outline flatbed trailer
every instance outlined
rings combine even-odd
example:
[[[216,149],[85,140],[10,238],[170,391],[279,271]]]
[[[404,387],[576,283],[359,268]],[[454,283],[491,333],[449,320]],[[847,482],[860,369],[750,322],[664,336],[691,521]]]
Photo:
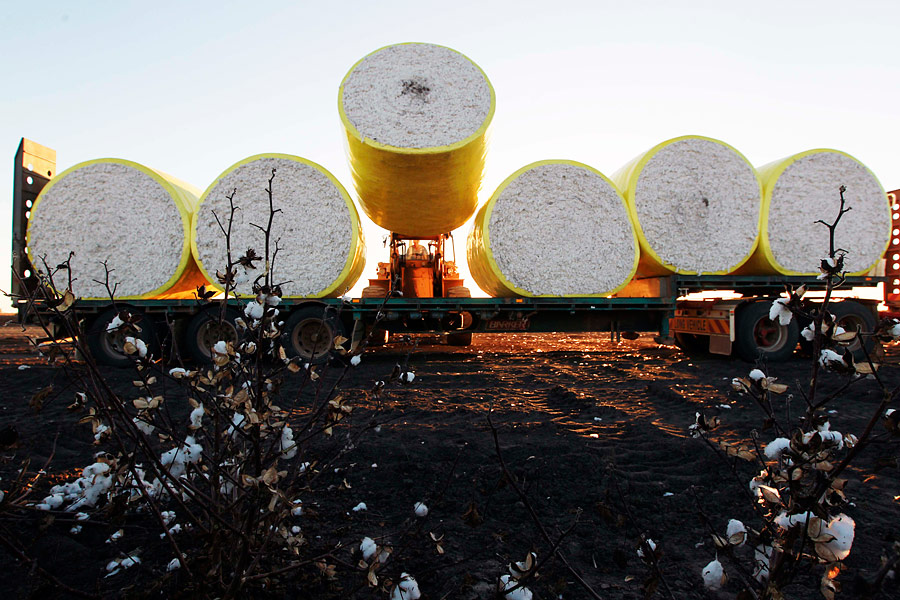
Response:
[[[770,303],[790,286],[806,285],[810,291],[824,289],[824,282],[813,276],[705,276],[677,274],[636,280],[615,297],[437,298],[374,298],[284,299],[279,307],[284,323],[282,342],[288,354],[316,359],[327,353],[335,336],[384,342],[390,334],[419,333],[444,333],[451,344],[471,340],[471,333],[524,332],[608,332],[615,340],[624,332],[655,332],[660,342],[674,341],[687,350],[703,350],[726,355],[734,351],[745,360],[781,360],[790,355],[798,344],[803,322],[782,326],[767,319]],[[221,300],[202,302],[197,299],[148,299],[120,301],[78,300],[75,308],[86,322],[86,341],[98,360],[110,364],[128,364],[128,358],[119,351],[122,342],[107,332],[107,325],[123,307],[142,314],[152,326],[143,328],[142,334],[150,347],[174,341],[181,351],[201,361],[209,358],[211,344],[234,333],[232,322],[241,315],[246,300],[227,299],[224,325],[218,317],[222,314]],[[21,321],[40,315],[52,320],[53,310],[40,303],[29,302],[38,283],[25,246],[27,223],[34,200],[55,173],[55,152],[23,139],[16,154],[13,202],[13,296]],[[847,277],[844,287],[873,287],[885,282],[885,300],[890,311],[900,308],[900,229],[895,229],[883,276]],[[848,299],[833,303],[831,309],[844,326],[873,330],[877,321],[877,300]],[[737,298],[684,299],[689,293],[729,291],[742,295]],[[891,194],[895,223],[900,215],[895,193]]]

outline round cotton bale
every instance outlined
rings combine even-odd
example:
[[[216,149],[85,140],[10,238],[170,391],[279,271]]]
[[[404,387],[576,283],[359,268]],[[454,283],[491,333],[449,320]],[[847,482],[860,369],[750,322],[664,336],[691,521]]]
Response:
[[[572,161],[550,160],[537,162],[522,168],[506,179],[476,215],[473,229],[468,238],[468,263],[473,277],[481,289],[495,296],[606,296],[617,292],[632,279],[638,264],[638,242],[624,199],[609,179],[589,166]]]
[[[629,163],[612,177],[624,194],[636,226],[641,249],[641,265],[638,273],[643,275],[676,273],[689,274],[729,274],[750,259],[758,243],[762,190],[756,171],[743,155],[724,142],[700,136],[683,136],[658,144]]]
[[[228,168],[203,194],[194,222],[192,244],[202,270],[212,282],[217,282],[216,272],[225,274],[227,261],[226,237],[221,227],[228,228],[231,212],[230,195],[236,208],[231,224],[230,242],[233,263],[251,248],[260,256],[265,256],[265,233],[258,227],[267,228],[270,208],[266,189],[275,169],[272,185],[274,216],[270,238],[270,254],[276,250],[272,282],[280,284],[285,297],[334,297],[342,294],[352,287],[363,271],[365,247],[357,211],[347,192],[334,176],[318,164],[296,156],[281,154],[260,154],[245,159]],[[237,278],[237,293],[251,293],[253,280],[265,271],[265,261],[258,261],[253,269]]]
[[[44,260],[51,270],[67,259],[72,251],[71,271],[74,295],[87,299],[110,299],[105,284],[105,262],[109,270],[109,283],[118,299],[189,296],[205,280],[199,272],[191,255],[190,236],[192,214],[196,207],[199,190],[168,175],[131,161],[116,159],[99,159],[78,164],[58,175],[43,189],[32,208],[27,233],[30,256],[35,267],[42,270]],[[56,287],[64,288],[69,275],[60,273],[55,276]]]
[[[371,53],[355,64],[344,78],[339,91],[339,110],[347,138],[347,152],[354,183],[362,209],[376,224],[390,231],[412,237],[427,238],[451,231],[466,222],[475,210],[484,166],[487,130],[494,112],[495,96],[492,86],[480,68],[458,51],[431,44],[409,43],[388,46]]]
[[[886,194],[876,177],[861,163],[851,156],[837,150],[815,149],[767,164],[759,169],[764,186],[762,235],[759,249],[747,267],[761,273],[778,273],[788,275],[814,274],[829,250],[829,230],[819,220],[832,224],[840,209],[840,186],[846,186],[844,197],[849,211],[842,216],[835,233],[835,248],[845,250],[844,268],[849,274],[862,275],[869,271],[882,257],[890,241],[892,217]]]

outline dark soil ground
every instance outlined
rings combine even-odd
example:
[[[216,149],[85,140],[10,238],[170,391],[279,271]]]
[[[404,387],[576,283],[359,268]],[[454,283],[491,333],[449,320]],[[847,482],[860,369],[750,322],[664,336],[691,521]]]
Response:
[[[491,598],[507,565],[534,549],[542,561],[550,549],[501,470],[487,418],[491,405],[504,459],[524,490],[539,520],[555,539],[567,530],[559,548],[570,564],[603,598],[643,598],[648,571],[635,554],[642,533],[660,543],[662,572],[672,596],[661,586],[656,597],[695,598],[733,597],[740,588],[733,581],[719,594],[704,591],[699,572],[716,554],[698,514],[698,504],[722,531],[729,517],[753,525],[753,512],[744,490],[755,467],[742,461],[738,483],[729,465],[687,432],[697,410],[723,419],[717,438],[745,441],[764,419],[752,400],[731,390],[731,378],[746,375],[753,365],[716,356],[689,357],[677,348],[656,345],[649,336],[616,344],[600,334],[562,335],[478,335],[468,348],[448,348],[427,337],[409,359],[417,377],[412,385],[387,389],[381,406],[355,399],[350,421],[313,451],[330,457],[350,433],[377,421],[382,427],[368,431],[352,451],[322,469],[304,502],[303,530],[314,553],[342,542],[346,548],[335,553],[348,565],[357,563],[360,538],[386,536],[396,543],[387,573],[413,573],[426,600]],[[34,471],[56,452],[29,500],[40,502],[50,484],[88,464],[94,450],[91,433],[65,410],[77,390],[61,370],[48,365],[30,351],[24,336],[39,334],[12,324],[0,328],[0,430],[14,425],[19,438],[0,452],[0,487],[5,490],[26,458]],[[119,524],[86,524],[81,534],[70,534],[71,522],[61,518],[47,527],[38,511],[0,512],[3,535],[15,537],[31,559],[73,588],[110,597],[133,596],[163,575],[172,551],[143,523],[125,523],[125,536],[116,544],[103,543]],[[845,598],[860,597],[854,580],[877,569],[878,556],[900,537],[900,478],[895,468],[875,470],[876,463],[892,446],[871,445],[848,473],[849,513],[857,523],[855,544],[841,576]],[[286,598],[387,598],[365,587],[364,576],[338,564],[338,583],[324,584],[312,569],[283,582]],[[0,549],[0,597],[68,597],[38,576],[35,567]],[[881,399],[875,383],[865,380],[831,405],[833,429],[860,434]],[[352,396],[387,376],[408,349],[391,345],[367,352],[342,385]],[[530,588],[539,599],[589,597],[556,558],[545,563]],[[768,367],[768,373],[791,385],[803,383],[810,373],[809,359],[798,358]],[[139,547],[143,563],[113,577],[104,577],[108,560]],[[787,590],[789,598],[818,598],[818,573],[811,573]],[[900,349],[889,347],[883,375],[890,388],[900,385]],[[110,369],[106,374],[114,389],[129,394],[132,372]],[[55,388],[38,414],[29,405],[29,399],[51,382]],[[416,524],[412,506],[422,500],[431,508],[427,517]],[[427,533],[443,536],[441,556]],[[883,597],[899,597],[896,582]],[[302,400],[294,408],[298,419],[305,412]],[[763,443],[775,435],[760,431]],[[361,501],[368,510],[351,511]]]

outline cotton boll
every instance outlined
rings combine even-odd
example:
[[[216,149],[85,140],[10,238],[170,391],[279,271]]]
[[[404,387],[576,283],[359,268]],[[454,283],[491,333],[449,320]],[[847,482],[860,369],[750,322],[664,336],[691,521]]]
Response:
[[[509,575],[507,574],[500,577],[499,588],[505,598],[509,600],[532,600],[533,596],[532,592],[526,587],[523,586],[511,591],[505,591],[515,587],[519,583]]]
[[[120,328],[126,323],[122,320],[117,313],[107,326],[107,332],[112,333],[116,331]]]
[[[302,501],[298,499],[293,501],[293,506],[291,512],[292,516],[297,517],[301,516],[303,513]]]
[[[281,433],[281,439],[280,441],[282,453],[282,457],[286,459],[291,459],[295,457],[298,451],[297,445],[294,440],[292,430],[289,426],[285,425]]]
[[[766,446],[764,451],[767,458],[771,460],[779,460],[786,451],[790,450],[790,440],[786,438],[781,437],[775,439]]]
[[[356,355],[351,358],[350,362],[352,366],[357,366],[360,364],[361,360],[361,356],[360,355]]]
[[[376,551],[377,547],[376,543],[372,539],[368,537],[364,537],[360,545],[360,550],[363,556],[363,559],[368,562],[372,558],[375,556]]]
[[[743,546],[746,540],[747,531],[745,526],[741,521],[734,519],[729,519],[726,530],[726,535],[730,543],[738,547]]]
[[[264,313],[264,306],[252,299],[245,307],[244,313],[248,318],[256,320],[261,319]]]
[[[850,552],[855,534],[855,521],[850,517],[842,513],[837,516],[828,523],[822,530],[822,535],[829,535],[834,537],[829,541],[816,543],[816,549],[817,554],[824,559],[831,562],[840,561],[846,559]]]
[[[638,547],[637,552],[638,557],[643,558],[645,557],[644,546],[645,545],[649,547],[651,551],[655,551],[657,547],[656,542],[650,538],[648,538]]]
[[[758,369],[754,369],[749,373],[749,377],[753,380],[758,381],[765,378],[765,374],[762,370]]]
[[[202,420],[205,413],[202,402],[198,407],[192,410],[189,417],[191,429],[198,429],[202,427]]]
[[[727,579],[723,566],[716,558],[703,568],[702,573],[704,584],[709,590],[718,590],[724,585]]]
[[[782,325],[789,325],[792,318],[792,313],[787,305],[788,300],[783,298],[777,298],[771,305],[769,313],[769,319],[772,321],[777,321]]]
[[[141,358],[145,358],[147,354],[147,347],[145,343],[142,339],[129,336],[125,338],[126,343],[131,343],[135,347],[137,355]]]
[[[176,513],[173,511],[162,511],[161,516],[165,525],[167,526],[176,519]]]
[[[389,600],[418,600],[421,596],[416,580],[406,572],[402,573],[399,582],[394,586]]]
[[[180,367],[170,369],[169,375],[174,378],[179,379],[183,377],[187,374],[187,370]]]
[[[47,508],[41,508],[44,510],[57,509],[63,504],[64,498],[62,494],[54,494],[49,496],[45,497],[42,504],[47,506]]]
[[[70,532],[71,534],[76,535],[80,534],[83,529],[83,526],[79,525],[78,525],[71,527]]]
[[[219,340],[221,341],[216,342],[212,349],[214,353],[225,355],[228,354],[227,342]]]
[[[181,567],[181,563],[179,559],[178,558],[174,558],[168,563],[167,568],[167,572],[171,572],[180,568]]]
[[[758,582],[763,583],[768,580],[771,561],[773,553],[773,548],[770,546],[760,544],[754,550],[754,555],[755,567],[753,575]]]
[[[138,429],[145,435],[150,435],[155,431],[155,426],[148,422],[138,417],[134,417],[133,421]]]
[[[805,525],[810,518],[814,517],[813,513],[808,511],[803,513],[789,515],[785,512],[781,512],[775,519],[775,523],[780,527],[784,529],[789,529],[796,525]]]
[[[417,502],[414,506],[414,512],[417,517],[424,517],[428,515],[429,510],[427,506],[422,502]]]
[[[366,511],[367,510],[367,506],[365,502],[360,502],[360,503],[353,507],[352,510],[354,512]]]

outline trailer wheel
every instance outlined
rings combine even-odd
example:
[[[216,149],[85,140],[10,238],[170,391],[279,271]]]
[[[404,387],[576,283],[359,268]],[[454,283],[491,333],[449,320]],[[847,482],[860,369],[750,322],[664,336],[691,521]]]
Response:
[[[212,360],[211,348],[219,341],[231,342],[236,343],[240,337],[234,322],[240,315],[239,311],[230,307],[226,307],[223,321],[220,321],[221,311],[220,306],[210,306],[197,313],[191,320],[185,332],[184,341],[186,352],[199,364],[210,364]]]
[[[135,335],[147,345],[148,355],[160,356],[160,346],[154,323],[140,311],[131,307],[123,306],[118,309],[112,306],[100,314],[86,329],[86,344],[91,354],[98,364],[117,367],[126,367],[132,364],[132,358],[124,352],[125,338],[130,335],[120,330],[112,332],[107,332],[107,327],[119,313],[120,309],[126,309],[131,313],[142,317],[137,324],[142,330]]]
[[[334,345],[334,338],[344,335],[344,329],[338,317],[332,312],[326,312],[326,306],[313,305],[300,308],[291,313],[285,324],[282,336],[282,341],[286,354],[290,357],[299,357],[312,362],[319,362],[324,360],[329,354]]]
[[[735,345],[738,355],[743,359],[750,362],[763,358],[771,362],[783,361],[790,357],[797,345],[799,338],[799,329],[796,319],[792,319],[788,325],[783,325],[768,318],[770,303],[765,300],[744,305],[740,308],[736,316],[735,327]]]
[[[844,300],[829,305],[829,310],[835,317],[838,324],[848,332],[859,331],[864,334],[872,332],[877,325],[876,319],[872,311],[865,305],[852,300]],[[865,355],[862,349],[862,343],[858,338],[846,348],[858,359],[864,359]],[[871,353],[875,345],[875,340],[871,337],[866,337],[864,341],[866,350]]]
[[[472,345],[472,332],[467,333],[448,333],[446,338],[448,346],[456,346],[463,347]],[[457,286],[447,289],[447,298],[471,298],[471,291],[466,287],[462,286]]]
[[[688,355],[694,355],[708,353],[709,349],[709,337],[679,332],[674,332],[673,335],[676,345]]]

